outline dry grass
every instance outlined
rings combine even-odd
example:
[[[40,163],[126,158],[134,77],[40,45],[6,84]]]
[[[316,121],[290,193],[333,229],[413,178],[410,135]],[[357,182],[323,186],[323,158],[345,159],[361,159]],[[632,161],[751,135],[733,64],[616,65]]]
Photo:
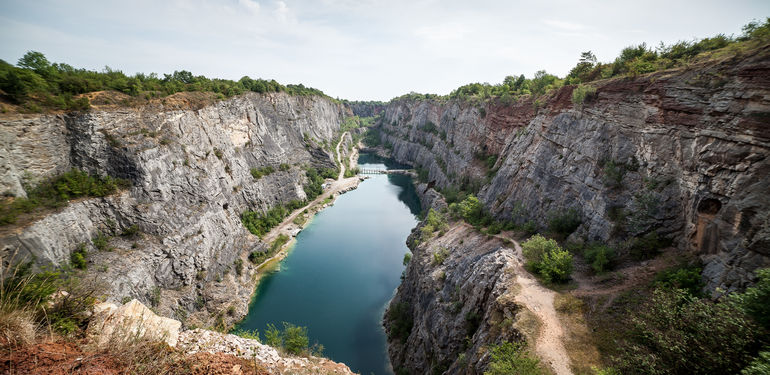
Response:
[[[36,336],[37,327],[34,320],[34,313],[27,309],[19,309],[0,307],[0,346],[25,346],[34,343]]]
[[[586,323],[585,316],[585,306],[583,301],[568,293],[557,294],[554,299],[554,305],[565,334],[564,341],[564,345],[571,362],[571,366],[574,373],[578,375],[592,375],[596,372],[591,367],[601,367],[601,357],[594,343],[594,338]]]

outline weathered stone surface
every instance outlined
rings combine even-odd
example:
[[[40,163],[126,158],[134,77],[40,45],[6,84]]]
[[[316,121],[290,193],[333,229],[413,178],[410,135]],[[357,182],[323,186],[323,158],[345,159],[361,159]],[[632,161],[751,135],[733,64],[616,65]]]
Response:
[[[96,345],[100,347],[109,344],[111,340],[142,339],[153,341],[164,342],[173,348],[177,344],[181,322],[168,318],[160,317],[135,299],[119,307],[111,303],[102,303],[95,306],[93,315],[89,323],[87,333]]]
[[[540,104],[525,98],[507,106],[499,103],[476,104],[462,101],[400,100],[389,103],[381,125],[382,139],[396,160],[426,169],[431,182],[440,188],[464,186],[479,189],[479,197],[494,215],[521,223],[533,219],[541,228],[547,226],[548,216],[573,208],[581,214],[583,223],[573,236],[618,243],[654,231],[673,240],[675,245],[698,253],[705,265],[703,276],[709,290],[737,290],[752,282],[754,269],[770,266],[770,244],[768,216],[770,208],[770,93],[770,48],[764,48],[753,55],[725,61],[716,61],[635,78],[620,78],[596,83],[597,97],[578,106],[571,103],[572,87],[564,87]],[[613,181],[609,161],[614,162],[621,177]],[[485,159],[492,154],[493,167],[488,180]],[[611,213],[625,212],[626,220],[613,220]]]
[[[179,342],[179,348],[190,354],[201,352],[229,354],[257,362],[272,372],[279,374],[354,374],[345,364],[337,363],[327,359],[312,356],[306,357],[298,357],[281,354],[274,348],[260,343],[256,340],[243,338],[239,336],[198,329],[181,332]]]
[[[510,294],[515,277],[513,272],[514,250],[502,245],[501,241],[481,234],[466,224],[456,223],[443,235],[416,246],[411,246],[413,256],[407,267],[404,280],[390,304],[384,323],[389,333],[389,355],[394,369],[402,368],[414,374],[439,373],[455,374],[462,373],[484,373],[488,360],[486,346],[497,344],[502,341],[520,341],[523,337],[511,326],[518,308]],[[413,327],[405,341],[395,335],[393,330],[396,323],[391,314],[394,309],[406,309],[406,314],[413,322]],[[447,257],[441,262],[437,262],[433,255],[443,251]],[[415,230],[410,238],[410,243],[419,231]]]
[[[129,179],[133,184],[130,189],[106,198],[79,200],[26,225],[0,228],[0,251],[4,259],[17,252],[17,260],[33,258],[38,265],[61,265],[69,262],[71,252],[82,243],[89,245],[89,272],[100,275],[109,285],[108,295],[112,302],[128,297],[152,304],[162,314],[204,326],[214,324],[218,314],[224,322],[232,322],[245,315],[253,288],[255,270],[246,257],[250,251],[265,249],[265,245],[243,227],[239,215],[246,210],[264,210],[297,199],[305,199],[303,165],[334,167],[333,153],[319,145],[333,142],[344,111],[342,106],[320,97],[293,97],[282,93],[261,95],[250,93],[198,109],[165,109],[161,107],[128,108],[71,115],[0,118],[0,139],[3,143],[0,190],[23,196],[22,181],[34,182],[73,168]],[[90,242],[100,232],[113,237],[109,244],[112,251],[97,251]],[[258,179],[252,177],[249,169],[272,165],[276,172]],[[141,233],[130,238],[120,235],[132,225],[137,225]],[[240,276],[234,271],[238,259],[244,266]],[[278,169],[280,162],[292,167],[285,172]]]

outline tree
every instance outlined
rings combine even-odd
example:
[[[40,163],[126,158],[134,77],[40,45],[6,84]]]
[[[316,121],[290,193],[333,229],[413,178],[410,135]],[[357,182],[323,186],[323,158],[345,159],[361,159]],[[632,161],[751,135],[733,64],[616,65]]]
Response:
[[[26,68],[34,71],[44,77],[50,75],[51,71],[51,64],[43,54],[39,52],[33,51],[28,51],[24,56],[19,59],[17,65],[22,68]]]

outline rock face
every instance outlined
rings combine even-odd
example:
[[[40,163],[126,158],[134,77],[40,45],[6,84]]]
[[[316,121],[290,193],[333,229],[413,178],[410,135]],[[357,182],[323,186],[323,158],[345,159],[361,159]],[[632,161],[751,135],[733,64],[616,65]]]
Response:
[[[273,347],[262,344],[257,340],[201,329],[188,330],[180,332],[181,322],[176,320],[158,316],[137,300],[133,300],[121,306],[104,302],[96,305],[87,332],[92,343],[100,347],[108,345],[115,340],[124,340],[142,342],[163,342],[187,354],[194,354],[199,352],[218,353],[232,355],[253,361],[274,373],[281,374],[287,373],[298,374],[354,374],[347,366],[327,359],[312,356],[298,357],[283,354]]]
[[[770,112],[770,46],[749,55],[631,78],[619,78],[596,83],[597,95],[576,106],[571,100],[572,86],[563,87],[541,103],[524,98],[510,105],[497,102],[482,104],[459,100],[446,101],[403,99],[389,103],[380,127],[382,141],[397,161],[423,168],[437,188],[460,187],[476,192],[493,215],[521,223],[532,220],[541,228],[547,225],[548,217],[574,208],[583,220],[574,237],[619,243],[654,232],[699,255],[704,263],[704,278],[710,291],[741,289],[752,282],[755,268],[770,266]]]
[[[515,342],[522,340],[522,336],[513,326],[518,308],[515,302],[512,284],[515,280],[513,269],[514,250],[503,245],[500,240],[488,238],[466,224],[458,223],[451,227],[445,234],[416,246],[410,246],[414,255],[406,268],[404,280],[390,304],[384,322],[389,338],[389,355],[394,369],[414,374],[442,373],[451,374],[465,373],[480,374],[485,370],[489,359],[487,347],[505,341]],[[420,233],[417,229],[410,238],[410,242]]]
[[[0,120],[0,138],[3,143],[0,153],[0,189],[22,197],[25,193],[21,186],[74,168],[131,180],[131,188],[113,196],[72,202],[67,207],[20,226],[0,228],[0,251],[3,258],[32,259],[40,266],[69,263],[71,251],[85,243],[89,251],[89,272],[99,273],[109,286],[107,293],[112,301],[133,297],[155,307],[164,315],[199,325],[234,321],[245,315],[254,284],[255,270],[246,258],[249,252],[267,248],[257,238],[244,229],[239,216],[245,210],[263,211],[289,201],[305,199],[303,166],[334,167],[332,143],[346,109],[321,97],[293,97],[282,93],[262,95],[251,93],[197,109],[166,109],[161,106],[93,112],[79,115],[44,115]],[[98,251],[90,242],[99,234],[110,236],[109,251]],[[249,170],[266,166],[274,167],[275,173],[255,179]],[[134,224],[140,232],[132,236],[120,236]],[[290,165],[289,170],[280,170],[279,163]]]
[[[159,316],[135,299],[119,307],[111,303],[102,303],[95,306],[93,316],[88,327],[88,334],[92,336],[97,346],[102,347],[110,342],[114,338],[124,338],[131,337],[135,339],[143,338],[152,341],[165,342],[172,347],[176,347],[182,322],[172,319]]]

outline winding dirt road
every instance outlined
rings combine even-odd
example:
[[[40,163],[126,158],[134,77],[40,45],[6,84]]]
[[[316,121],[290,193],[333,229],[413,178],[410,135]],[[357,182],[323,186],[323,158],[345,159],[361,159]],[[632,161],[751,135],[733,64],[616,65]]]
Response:
[[[521,304],[535,315],[542,323],[534,345],[536,354],[553,370],[556,375],[573,375],[570,365],[570,360],[564,345],[564,333],[558,316],[554,306],[554,299],[556,292],[541,286],[537,279],[524,268],[524,261],[521,247],[518,242],[508,237],[497,236],[495,237],[509,239],[514,245],[516,252],[515,264],[516,282],[521,287],[520,292],[515,296],[515,301]]]

